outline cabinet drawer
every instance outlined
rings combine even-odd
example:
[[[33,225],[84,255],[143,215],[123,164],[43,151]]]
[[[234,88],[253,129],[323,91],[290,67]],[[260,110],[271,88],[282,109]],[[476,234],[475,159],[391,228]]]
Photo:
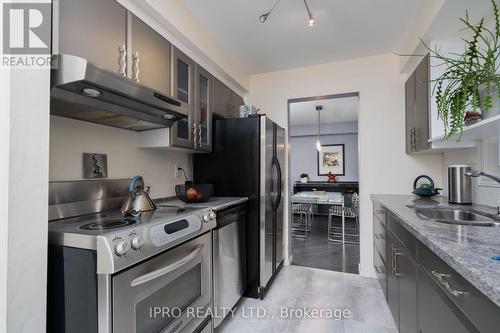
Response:
[[[468,321],[440,290],[425,271],[419,269],[418,276],[418,291],[419,325],[419,332],[424,333],[464,333],[477,332]]]
[[[435,283],[472,323],[480,332],[497,332],[500,325],[500,308],[467,281],[459,274],[424,245],[419,243],[419,255],[421,264],[427,272],[432,278]]]
[[[373,201],[373,213],[384,225],[386,222],[386,210],[379,202],[375,201]]]
[[[415,237],[398,222],[399,218],[391,212],[387,212],[387,229],[391,231],[398,239],[408,250],[413,257],[416,258],[417,249],[417,242]]]
[[[386,277],[387,267],[385,263],[382,259],[382,257],[380,253],[376,250],[374,252],[374,266],[377,277],[378,280],[385,296],[387,299],[387,281]]]
[[[374,245],[376,250],[380,253],[381,257],[385,264],[387,262],[386,257],[386,228],[384,224],[374,215],[373,220],[373,229]]]

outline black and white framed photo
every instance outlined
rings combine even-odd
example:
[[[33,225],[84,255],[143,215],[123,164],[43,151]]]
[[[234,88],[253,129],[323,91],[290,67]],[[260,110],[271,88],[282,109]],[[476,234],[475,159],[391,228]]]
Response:
[[[322,145],[322,150],[318,154],[318,176],[326,176],[330,173],[340,176],[345,176],[345,144],[335,144],[333,145]]]

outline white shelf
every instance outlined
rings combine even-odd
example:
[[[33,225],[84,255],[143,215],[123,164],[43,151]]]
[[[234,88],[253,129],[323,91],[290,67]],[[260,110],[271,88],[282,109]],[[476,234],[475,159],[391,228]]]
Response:
[[[496,116],[482,120],[474,124],[464,127],[462,137],[460,138],[460,133],[456,133],[447,139],[444,138],[444,135],[434,138],[433,138],[428,141],[432,143],[445,142],[456,142],[459,138],[461,142],[474,141],[485,139],[491,137],[500,136],[500,115]]]

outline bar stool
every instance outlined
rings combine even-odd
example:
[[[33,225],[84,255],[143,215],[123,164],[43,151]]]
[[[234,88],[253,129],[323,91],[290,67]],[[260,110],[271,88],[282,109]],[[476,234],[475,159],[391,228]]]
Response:
[[[351,244],[359,244],[359,194],[353,193],[350,208],[340,204],[332,205],[329,210],[328,227],[328,240],[334,242],[339,242]],[[333,226],[332,217],[342,217],[342,227]],[[354,226],[348,225],[346,227],[345,218],[351,219],[355,219]]]
[[[301,238],[305,238],[309,237],[312,222],[313,218],[313,203],[296,202],[292,202],[291,209],[292,213],[291,234],[292,237]],[[294,218],[298,214],[298,219]]]

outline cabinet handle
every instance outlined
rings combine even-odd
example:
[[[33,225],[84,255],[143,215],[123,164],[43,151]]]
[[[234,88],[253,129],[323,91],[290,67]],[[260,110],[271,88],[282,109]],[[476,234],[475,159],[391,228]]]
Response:
[[[139,75],[140,71],[139,66],[139,60],[140,62],[139,54],[140,53],[136,52],[135,53],[133,56],[133,80],[137,82],[139,82]]]
[[[123,45],[119,47],[119,55],[120,53],[119,60],[119,74],[123,76],[126,76],[126,74],[127,60],[126,62],[127,55],[126,46],[124,43]]]
[[[413,128],[413,145],[412,150],[416,150],[417,145],[416,140],[416,130],[417,129]]]
[[[440,273],[434,270],[432,270],[432,274],[438,281],[449,293],[455,297],[458,297],[462,295],[468,294],[468,292],[466,292],[458,290],[452,288],[450,284],[450,283],[445,279],[451,277],[451,274],[446,274]]]
[[[392,271],[393,275],[397,278],[399,278],[403,277],[403,274],[399,273],[398,270],[399,265],[398,261],[398,257],[403,255],[403,253],[398,251],[398,249],[393,246],[395,245],[391,245],[392,249]]]
[[[412,127],[410,130],[410,149],[412,152],[414,145],[413,146],[413,141],[414,135],[413,137],[414,131],[414,130]]]
[[[198,147],[200,147],[201,149],[202,143],[202,134],[201,136],[202,127],[200,123],[198,126]]]
[[[193,137],[194,147],[196,150],[197,146],[197,128],[196,124],[197,123],[193,124]]]

